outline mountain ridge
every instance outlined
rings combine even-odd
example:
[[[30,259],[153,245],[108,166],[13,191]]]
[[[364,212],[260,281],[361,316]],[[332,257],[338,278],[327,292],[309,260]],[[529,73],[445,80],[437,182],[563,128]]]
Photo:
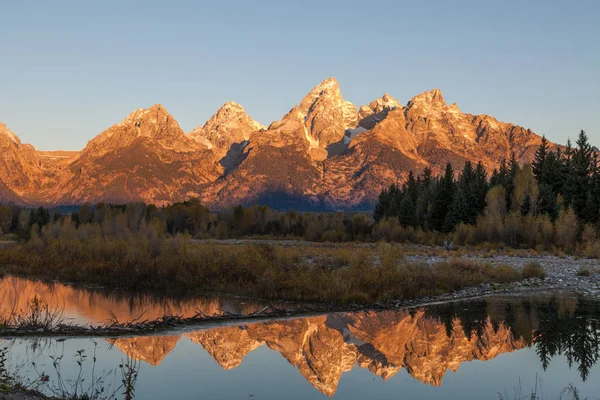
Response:
[[[427,167],[439,174],[449,161],[459,168],[465,161],[482,162],[489,172],[514,153],[519,162],[530,162],[542,138],[530,130],[489,116],[463,113],[456,104],[447,105],[440,89],[428,90],[413,97],[405,106],[387,93],[358,108],[344,99],[338,81],[333,76],[318,84],[281,119],[265,126],[251,118],[240,103],[227,102],[206,122],[185,134],[174,117],[160,104],[137,110],[91,139],[80,152],[42,152],[24,143],[4,125],[0,125],[0,201],[12,201],[35,205],[60,205],[90,202],[125,202],[140,201],[161,205],[196,197],[213,209],[242,204],[265,203],[274,207],[322,210],[367,209],[373,205],[379,192],[392,183],[402,183],[410,170],[418,172]]]

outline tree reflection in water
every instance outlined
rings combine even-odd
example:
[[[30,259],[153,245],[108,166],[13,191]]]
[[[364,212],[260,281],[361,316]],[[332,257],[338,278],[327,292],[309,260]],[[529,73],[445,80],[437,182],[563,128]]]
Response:
[[[480,338],[489,318],[496,332],[503,323],[510,329],[515,339],[522,339],[530,346],[534,346],[544,370],[548,368],[553,357],[560,355],[565,356],[571,369],[575,364],[583,381],[587,380],[591,369],[600,359],[600,302],[572,297],[542,296],[543,297],[504,299],[484,299],[468,302],[449,303],[427,308],[427,315],[438,319],[445,324],[447,333],[451,334],[455,320],[459,321],[466,336],[476,335]]]

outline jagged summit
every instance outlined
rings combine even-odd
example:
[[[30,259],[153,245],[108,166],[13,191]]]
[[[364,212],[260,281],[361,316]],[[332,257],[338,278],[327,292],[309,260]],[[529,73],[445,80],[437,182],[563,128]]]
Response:
[[[338,81],[334,78],[330,77],[319,84],[312,89],[302,100],[299,106],[298,105],[299,110],[303,115],[307,115],[315,102],[320,98],[331,98],[335,101],[343,101]]]
[[[394,109],[400,107],[402,107],[399,101],[398,101],[387,93],[381,97],[371,102],[369,106],[375,113],[383,111],[385,109]]]
[[[446,106],[444,98],[440,89],[433,89],[430,91],[426,91],[412,98],[407,105],[408,108],[417,104],[440,105]]]
[[[245,110],[240,104],[233,102],[227,102],[202,126],[197,127],[188,135],[194,140],[212,150],[220,158],[226,155],[232,145],[241,143],[249,140],[252,133],[267,128],[247,115]]]
[[[136,110],[131,113],[121,122],[117,125],[122,126],[135,123],[139,123],[143,121],[147,121],[151,123],[156,123],[161,119],[170,115],[164,106],[160,104],[156,104],[148,108],[140,108]]]
[[[361,106],[359,110],[360,127],[367,129],[373,129],[375,125],[385,118],[389,112],[398,108],[402,108],[402,105],[393,97],[386,93],[381,97],[374,100],[368,105]]]
[[[311,93],[314,92],[320,92],[324,91],[328,89],[337,90],[339,90],[339,83],[335,77],[330,77],[324,80],[312,89]]]
[[[347,129],[356,127],[358,123],[358,113],[355,106],[351,102],[345,101],[341,93],[338,81],[332,77],[322,82],[310,91],[303,99],[298,108],[298,116],[303,120],[305,136],[310,145],[310,149],[319,149],[324,151],[313,151],[314,158],[319,160],[326,156],[325,148],[329,145],[341,141]]]

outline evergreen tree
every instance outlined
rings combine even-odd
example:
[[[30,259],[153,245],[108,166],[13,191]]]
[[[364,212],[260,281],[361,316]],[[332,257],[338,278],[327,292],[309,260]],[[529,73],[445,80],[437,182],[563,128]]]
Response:
[[[404,226],[411,226],[416,227],[417,223],[416,217],[415,206],[412,199],[407,192],[403,197],[399,205],[399,210],[398,214],[400,224]]]
[[[537,181],[541,185],[549,182],[546,181],[547,177],[545,173],[547,168],[548,144],[547,140],[544,135],[540,146],[536,152],[534,160],[532,164],[532,169]]]
[[[585,205],[580,218],[584,221],[594,224],[598,222],[598,213],[599,212],[598,205],[593,190],[588,190]]]
[[[412,169],[409,173],[408,178],[406,184],[406,192],[410,198],[414,205],[415,201],[416,202],[418,194],[419,187],[412,171]]]
[[[514,192],[515,187],[514,182],[516,176],[519,171],[519,165],[516,159],[516,154],[513,152],[511,156],[509,174],[510,175],[506,178],[507,180],[505,185],[506,193],[507,206],[510,211],[512,205],[512,199]]]
[[[548,215],[554,222],[558,216],[559,212],[559,208],[557,204],[557,199],[555,194],[554,194],[550,185],[541,185],[537,202],[537,213],[543,215]]]
[[[593,154],[592,146],[589,144],[587,136],[583,130],[582,130],[577,141],[577,147],[573,153],[571,175],[569,181],[571,185],[571,205],[578,218],[586,222],[593,222],[588,219],[586,209],[588,201],[591,197],[590,191],[591,185],[591,181]]]
[[[452,164],[448,163],[446,167],[444,175],[437,183],[432,206],[432,221],[431,221],[433,228],[439,231],[445,231],[445,223],[448,212],[453,199],[454,187],[454,171]]]
[[[470,218],[471,211],[468,202],[467,197],[461,187],[458,187],[455,191],[453,197],[449,210],[444,223],[444,231],[449,232],[454,231],[457,226],[462,222],[467,222]]]
[[[562,154],[559,147],[556,152],[551,152],[547,154],[544,170],[544,182],[539,184],[546,184],[550,186],[555,196],[563,192],[563,185],[564,179],[563,175]]]
[[[572,161],[573,153],[572,145],[570,139],[568,139],[566,148],[562,157],[560,165],[561,173],[560,171],[561,181],[561,189],[560,194],[562,194],[564,201],[564,207],[570,207],[572,203],[573,197],[573,190],[574,190],[572,181],[573,175]]]
[[[389,206],[387,212],[385,216],[390,217],[396,218],[399,214],[399,206],[402,199],[402,193],[400,189],[395,185],[391,185],[389,191]]]
[[[522,216],[525,216],[529,214],[531,210],[532,205],[531,198],[531,197],[528,192],[525,196],[523,201],[520,207],[520,212]]]
[[[463,222],[471,224],[475,223],[477,216],[480,215],[485,207],[485,199],[488,189],[487,174],[481,161],[474,170],[472,164],[467,160],[460,177],[457,183],[457,187],[461,190],[466,202],[466,212],[459,222]]]
[[[594,152],[593,163],[593,170],[591,184],[591,191],[593,202],[593,206],[596,212],[594,218],[597,223],[600,222],[600,169],[598,163],[598,156],[597,152]]]
[[[422,177],[422,187],[428,187],[431,183],[433,179],[433,177],[432,170],[428,167],[426,167],[423,172]]]
[[[390,194],[389,189],[385,189],[379,194],[377,202],[374,211],[373,216],[376,223],[383,219],[386,215],[390,206]]]

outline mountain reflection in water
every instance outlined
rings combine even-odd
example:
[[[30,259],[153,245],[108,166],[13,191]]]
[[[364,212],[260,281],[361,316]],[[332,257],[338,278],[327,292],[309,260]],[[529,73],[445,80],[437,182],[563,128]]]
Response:
[[[531,297],[498,297],[437,305],[414,309],[344,313],[251,323],[185,332],[179,335],[128,337],[105,339],[111,346],[119,349],[126,356],[158,368],[182,340],[202,346],[224,371],[241,367],[246,356],[262,346],[281,354],[314,388],[331,397],[337,392],[342,375],[358,366],[387,381],[404,369],[412,378],[431,386],[439,386],[448,371],[457,371],[462,363],[476,360],[485,361],[529,347],[535,351],[544,370],[550,366],[555,356],[564,355],[570,368],[576,369],[583,382],[588,378],[599,357],[599,330],[600,304],[577,297],[545,295]],[[65,310],[73,305],[84,318],[99,320],[113,312],[125,319],[145,311],[148,317],[162,315],[166,309],[184,311],[186,302],[153,302],[151,298],[132,301],[113,297],[105,298],[100,293],[81,291],[64,285],[54,285],[52,294],[64,299]],[[22,279],[10,282],[31,295],[44,290],[37,282],[30,289]],[[217,298],[205,304],[207,313],[221,309],[224,301]],[[245,308],[251,313],[261,305],[256,304],[230,306],[239,310]],[[30,353],[45,353],[41,347]],[[3,288],[1,301],[7,301]]]
[[[591,368],[599,359],[599,327],[600,305],[572,298],[542,297],[535,299],[491,299],[452,303],[411,310],[347,313],[257,323],[196,331],[183,335],[206,350],[224,370],[239,367],[246,355],[263,345],[279,353],[305,377],[316,389],[330,396],[335,394],[342,374],[353,369],[356,364],[387,381],[404,368],[413,378],[430,385],[439,386],[447,371],[457,371],[462,362],[477,360],[490,360],[502,354],[534,346],[544,367],[547,368],[553,356],[564,353],[569,363],[578,369],[583,380],[587,379]],[[112,341],[128,356],[157,366],[175,346],[180,336],[121,338]]]

